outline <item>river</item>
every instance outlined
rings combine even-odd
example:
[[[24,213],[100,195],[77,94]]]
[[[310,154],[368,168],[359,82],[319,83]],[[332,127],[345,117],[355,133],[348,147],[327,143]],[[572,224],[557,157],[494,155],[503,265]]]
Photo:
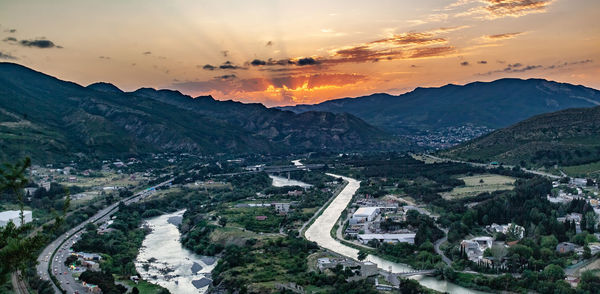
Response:
[[[167,289],[172,293],[176,294],[195,293],[205,293],[210,283],[210,273],[216,264],[216,259],[212,257],[200,256],[182,247],[180,240],[180,233],[177,227],[181,222],[185,210],[181,210],[173,213],[166,214],[146,220],[146,224],[150,226],[152,232],[145,237],[135,263],[136,268],[144,280],[161,286]]]
[[[356,260],[358,254],[358,250],[345,245],[331,237],[330,232],[333,227],[337,222],[342,212],[349,204],[353,196],[360,186],[360,181],[347,177],[331,174],[327,174],[333,177],[342,178],[349,183],[346,186],[306,231],[305,236],[308,240],[316,242],[320,246],[329,250]],[[464,294],[469,293],[485,293],[462,287],[452,283],[425,276],[414,276],[413,278],[422,285],[428,288],[443,292]],[[397,273],[412,270],[406,265],[392,262],[373,255],[369,255],[366,260],[377,264],[379,268]]]

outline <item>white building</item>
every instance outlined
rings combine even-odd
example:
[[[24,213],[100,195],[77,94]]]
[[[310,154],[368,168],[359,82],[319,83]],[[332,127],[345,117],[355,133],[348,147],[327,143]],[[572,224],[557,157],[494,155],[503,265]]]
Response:
[[[487,230],[493,233],[502,233],[506,235],[510,232],[512,232],[520,239],[522,239],[524,235],[524,231],[525,231],[524,227],[511,223],[510,223],[503,225],[499,225],[495,223],[493,223],[493,224],[486,227]]]
[[[483,260],[483,254],[485,249],[492,248],[493,242],[493,238],[484,236],[482,237],[478,237],[468,240],[464,240],[461,242],[461,246],[465,252],[469,260],[474,262],[478,262]]]
[[[20,211],[16,210],[11,210],[13,211],[8,211],[0,212],[0,227],[5,227],[11,220],[18,228],[21,224],[20,215]],[[32,221],[32,211],[23,210],[24,219],[24,223],[28,223]]]
[[[406,233],[402,234],[357,234],[357,238],[361,243],[366,244],[372,240],[377,240],[383,243],[393,243],[391,244],[400,243],[405,243],[414,244],[414,240],[416,235],[415,233]]]
[[[364,222],[369,221],[373,221],[379,213],[379,211],[380,211],[378,207],[360,207],[355,211],[350,220],[350,224],[355,224]]]

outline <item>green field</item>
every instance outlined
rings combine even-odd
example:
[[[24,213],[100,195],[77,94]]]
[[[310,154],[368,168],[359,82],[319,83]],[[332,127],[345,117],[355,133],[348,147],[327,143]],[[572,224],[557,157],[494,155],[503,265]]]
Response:
[[[514,187],[515,178],[493,174],[480,174],[482,175],[477,175],[461,177],[459,178],[465,182],[464,186],[455,187],[452,191],[442,194],[444,198],[449,200],[475,196],[481,193],[503,190],[512,190]]]
[[[583,176],[581,177],[590,176],[596,176],[600,175],[600,161],[596,162],[587,164],[571,166],[566,166],[561,168],[564,172],[570,176]]]

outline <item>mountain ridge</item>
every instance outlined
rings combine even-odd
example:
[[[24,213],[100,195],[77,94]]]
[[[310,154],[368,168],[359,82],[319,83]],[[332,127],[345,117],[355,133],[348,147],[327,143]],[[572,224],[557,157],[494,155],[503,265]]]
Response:
[[[316,104],[291,106],[277,108],[299,113],[312,110],[327,111],[336,113],[345,112],[355,115],[373,125],[392,132],[402,134],[410,134],[463,125],[470,123],[495,129],[505,127],[535,115],[568,108],[600,106],[600,91],[588,87],[539,79],[527,79],[505,78],[489,82],[474,82],[463,85],[450,84],[439,87],[419,87],[409,92],[399,95],[392,95],[385,93],[378,93],[360,97],[335,99]]]
[[[350,150],[369,149],[375,144],[390,144],[398,148],[402,146],[388,142],[386,134],[378,129],[353,116],[327,113],[299,114],[248,104],[222,102],[212,99],[194,99],[177,91],[147,89],[124,93],[112,84],[99,82],[86,87],[56,78],[14,63],[0,63],[0,135],[1,159],[28,156],[52,160],[65,160],[72,157],[114,157],[153,152],[193,152],[205,154],[224,153],[262,153],[301,152],[315,150]]]

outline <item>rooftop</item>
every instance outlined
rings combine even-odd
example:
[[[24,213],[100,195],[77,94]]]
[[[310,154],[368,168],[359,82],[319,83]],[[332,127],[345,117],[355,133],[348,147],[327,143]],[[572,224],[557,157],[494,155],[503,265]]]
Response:
[[[355,211],[353,215],[357,215],[355,216],[362,215],[367,215],[365,216],[371,215],[377,211],[378,207],[360,207]]]

